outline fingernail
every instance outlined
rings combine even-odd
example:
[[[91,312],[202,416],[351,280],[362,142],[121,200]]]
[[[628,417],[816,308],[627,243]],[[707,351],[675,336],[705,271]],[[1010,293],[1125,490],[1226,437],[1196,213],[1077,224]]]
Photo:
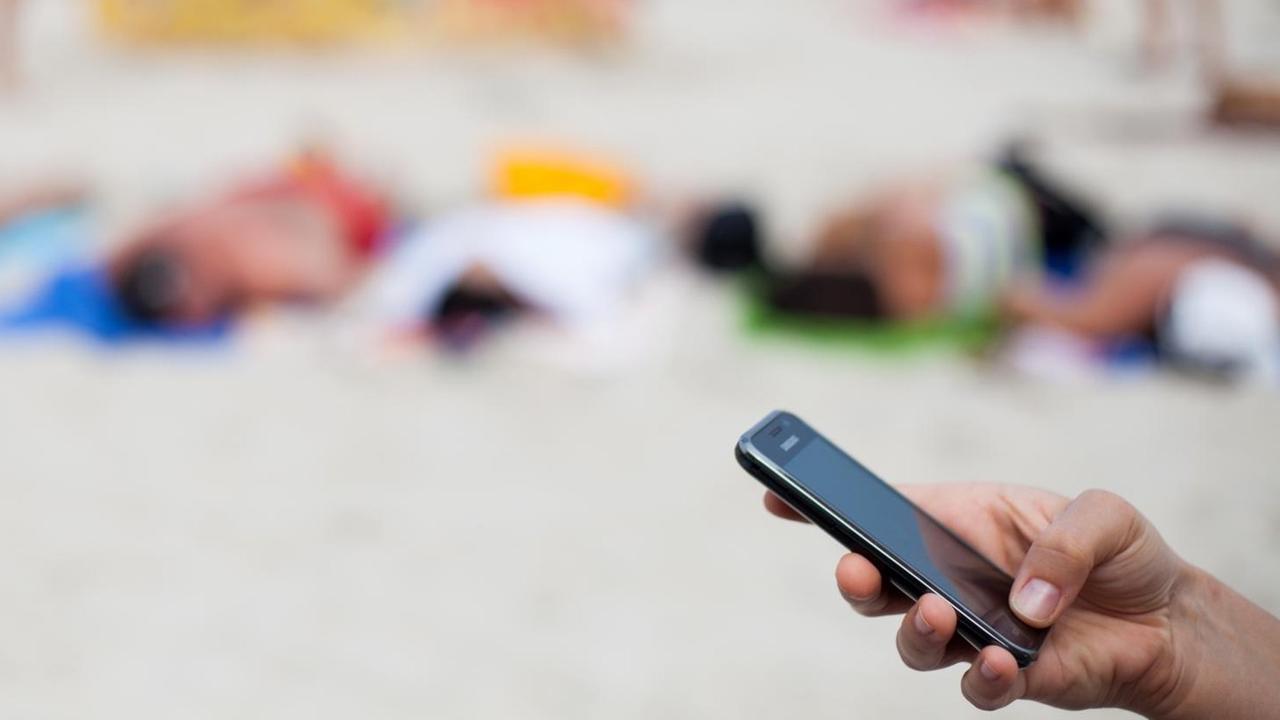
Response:
[[[984,660],[985,661],[980,661],[978,669],[983,678],[990,682],[995,682],[1000,679],[1000,675],[997,670]]]
[[[1014,597],[1012,603],[1015,609],[1029,619],[1040,621],[1047,621],[1058,605],[1061,594],[1059,589],[1051,583],[1034,577],[1026,583]]]
[[[928,636],[934,634],[934,629],[928,622],[918,608],[914,615],[913,624],[916,631],[923,636]]]

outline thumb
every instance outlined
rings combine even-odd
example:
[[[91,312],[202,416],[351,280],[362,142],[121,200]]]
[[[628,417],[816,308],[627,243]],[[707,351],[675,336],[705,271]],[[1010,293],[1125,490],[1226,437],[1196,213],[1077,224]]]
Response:
[[[1115,557],[1134,542],[1139,526],[1139,514],[1130,504],[1115,494],[1099,490],[1089,490],[1074,499],[1033,542],[1018,571],[1010,594],[1010,606],[1021,619],[1035,627],[1048,627],[1074,602],[1094,568]]]

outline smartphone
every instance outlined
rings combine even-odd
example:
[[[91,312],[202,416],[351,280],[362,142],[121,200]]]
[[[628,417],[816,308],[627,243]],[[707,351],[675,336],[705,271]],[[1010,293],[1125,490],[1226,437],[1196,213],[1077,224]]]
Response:
[[[735,454],[743,468],[805,517],[852,551],[869,559],[892,586],[914,601],[926,593],[935,593],[952,605],[958,616],[957,634],[978,650],[990,644],[1006,648],[1023,668],[1033,663],[1047,633],[1021,622],[1007,605],[1013,579],[962,539],[793,414],[775,410],[740,437]]]

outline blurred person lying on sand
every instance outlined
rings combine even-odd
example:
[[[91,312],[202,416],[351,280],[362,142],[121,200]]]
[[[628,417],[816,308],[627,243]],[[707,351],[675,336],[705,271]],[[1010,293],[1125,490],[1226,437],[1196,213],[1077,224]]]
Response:
[[[801,315],[908,324],[999,315],[1011,324],[1050,327],[1103,346],[1142,338],[1152,343],[1159,357],[1224,374],[1239,370],[1275,375],[1280,342],[1277,302],[1280,295],[1280,258],[1245,229],[1212,220],[1173,217],[1120,243],[1111,243],[1108,231],[1089,206],[1051,181],[1013,150],[996,163],[935,177],[893,184],[829,217],[816,236],[812,259],[799,271],[771,271],[766,291],[768,302],[778,310]],[[753,230],[744,225],[738,237],[721,231],[724,247],[759,246]],[[704,245],[715,235],[713,221],[704,227]]]
[[[390,207],[381,193],[344,172],[324,156],[315,153],[302,155],[279,170],[239,184],[228,191],[185,206],[152,221],[101,259],[64,269],[24,307],[0,316],[0,324],[11,328],[69,324],[105,338],[127,337],[135,332],[194,334],[225,324],[249,308],[280,303],[327,304],[344,294],[356,281],[389,234],[391,223]],[[36,224],[29,232],[38,233],[48,225]]]
[[[572,150],[527,148],[500,152],[494,167],[494,192],[485,200],[429,218],[407,234],[373,275],[355,303],[364,319],[391,339],[418,338],[434,340],[453,350],[467,349],[504,322],[519,316],[552,321],[560,331],[583,339],[604,338],[607,345],[615,342],[632,294],[654,258],[659,234],[636,203],[633,184],[626,174],[609,164]]]
[[[325,303],[336,299],[352,286],[389,231],[392,223],[388,202],[380,192],[349,175],[324,156],[309,153],[298,158],[282,170],[245,183],[209,201],[192,205],[154,223],[109,260],[110,276],[127,313],[144,322],[180,326],[199,326],[256,305],[286,302]]]

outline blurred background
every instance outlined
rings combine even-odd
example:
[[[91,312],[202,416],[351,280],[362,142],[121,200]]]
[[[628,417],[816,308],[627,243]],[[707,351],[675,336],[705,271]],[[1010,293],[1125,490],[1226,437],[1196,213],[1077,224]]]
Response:
[[[0,681],[0,717],[852,717],[979,717],[959,695],[959,668],[920,676],[900,667],[893,644],[896,621],[855,618],[830,578],[840,549],[820,532],[766,518],[757,488],[730,456],[736,436],[774,407],[797,412],[894,483],[988,481],[1039,485],[1067,495],[1102,486],[1131,499],[1179,551],[1273,613],[1280,612],[1280,302],[1280,4],[1274,1],[582,0],[0,0]],[[1058,718],[1063,712],[1023,703],[1004,712],[1010,718]]]

